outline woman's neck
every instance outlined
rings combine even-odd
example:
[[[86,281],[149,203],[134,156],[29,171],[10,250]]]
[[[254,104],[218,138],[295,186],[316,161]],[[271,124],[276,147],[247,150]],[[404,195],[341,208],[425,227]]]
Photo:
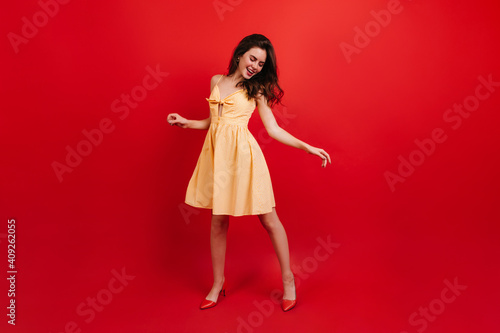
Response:
[[[230,76],[228,76],[232,85],[236,87],[236,84],[241,81],[242,81],[243,77],[238,71],[236,71]]]

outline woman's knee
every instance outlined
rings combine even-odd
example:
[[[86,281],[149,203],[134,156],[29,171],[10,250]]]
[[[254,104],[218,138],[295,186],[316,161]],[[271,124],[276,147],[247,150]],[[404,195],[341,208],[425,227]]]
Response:
[[[272,212],[264,214],[262,214],[258,216],[261,223],[263,227],[267,230],[271,230],[275,228],[280,224],[280,222],[274,207],[273,208]]]
[[[225,215],[212,215],[212,219],[211,224],[212,228],[218,230],[227,229],[227,228],[229,221],[229,216]]]
[[[268,231],[272,231],[279,227],[281,222],[279,220],[277,217],[278,216],[266,216],[259,219],[263,227]]]

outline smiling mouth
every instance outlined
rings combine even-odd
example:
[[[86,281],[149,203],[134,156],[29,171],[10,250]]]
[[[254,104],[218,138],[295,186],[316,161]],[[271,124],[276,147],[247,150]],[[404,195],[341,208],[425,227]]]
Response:
[[[250,70],[251,69],[247,68],[247,71],[249,74],[251,76],[255,74],[255,72]]]

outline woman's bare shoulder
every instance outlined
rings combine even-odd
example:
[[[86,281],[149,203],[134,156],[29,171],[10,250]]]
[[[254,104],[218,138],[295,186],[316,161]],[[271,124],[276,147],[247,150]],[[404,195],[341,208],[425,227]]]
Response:
[[[214,87],[219,80],[223,75],[221,74],[217,74],[213,76],[212,77],[210,83],[210,91],[212,91]]]
[[[223,75],[221,74],[217,74],[213,76],[212,75],[211,82],[211,83],[215,84]]]

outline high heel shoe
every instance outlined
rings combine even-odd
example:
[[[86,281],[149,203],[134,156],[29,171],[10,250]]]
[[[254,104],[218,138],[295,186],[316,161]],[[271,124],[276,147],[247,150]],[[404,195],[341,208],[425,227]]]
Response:
[[[281,307],[284,312],[291,310],[296,304],[296,289],[295,292],[295,298],[294,300],[282,299]],[[295,286],[295,282],[294,282],[294,286]],[[294,278],[293,280],[294,281]]]
[[[284,312],[291,310],[296,304],[296,299],[294,300],[283,299],[281,306],[283,311],[286,311]]]
[[[201,304],[200,307],[200,309],[207,309],[213,307],[217,304],[218,298],[215,302],[207,299],[204,299]],[[220,291],[218,297],[221,293],[224,296],[226,296],[225,292],[226,288],[226,281],[224,280],[222,288]]]

